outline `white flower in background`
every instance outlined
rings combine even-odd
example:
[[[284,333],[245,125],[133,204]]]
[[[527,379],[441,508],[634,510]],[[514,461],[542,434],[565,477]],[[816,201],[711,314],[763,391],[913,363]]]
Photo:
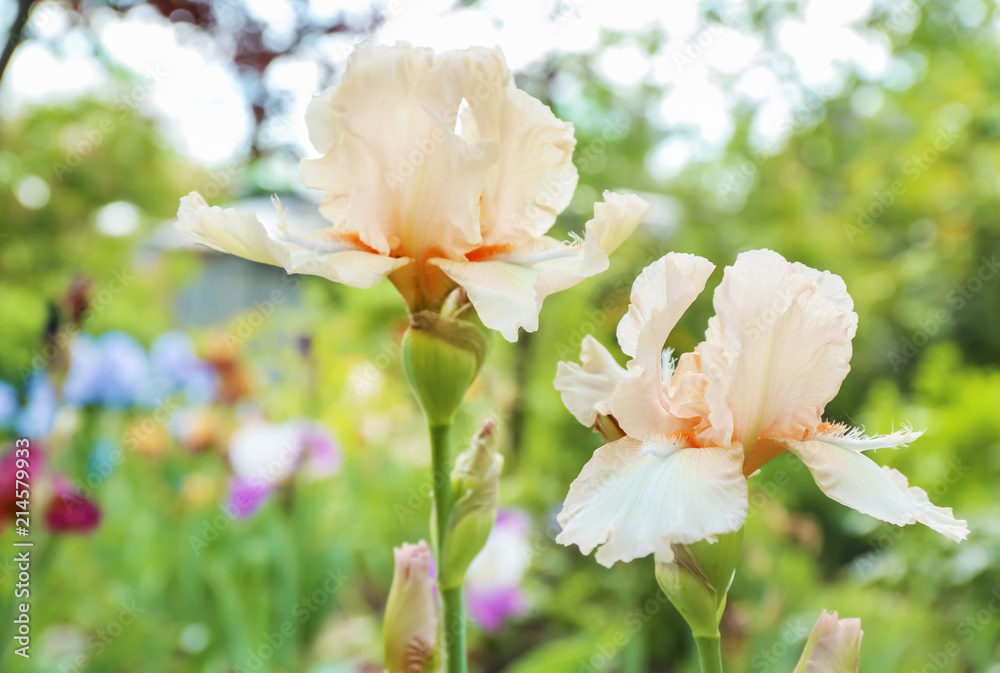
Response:
[[[386,673],[408,673],[432,670],[437,658],[436,654],[437,630],[438,622],[432,557],[426,541],[421,540],[415,545],[404,543],[401,547],[393,549],[394,559],[394,575],[386,606],[383,627],[385,666]]]
[[[527,513],[514,509],[503,509],[498,512],[495,524],[484,547],[470,565],[466,575],[465,596],[471,616],[485,631],[497,631],[507,618],[524,613],[528,607],[527,599],[521,587],[522,579],[530,564],[531,554],[529,540],[531,521]]]
[[[331,476],[339,471],[341,461],[340,450],[334,438],[320,424],[308,421],[294,421],[278,424],[254,420],[241,426],[230,438],[228,456],[233,475],[229,490],[229,506],[237,517],[245,517],[253,515],[274,490],[298,472],[315,479]]]
[[[564,529],[556,540],[564,545],[577,544],[585,554],[598,547],[596,559],[605,566],[654,554],[658,562],[671,562],[674,544],[689,544],[741,529],[747,513],[747,478],[775,456],[790,450],[808,466],[820,488],[832,499],[889,523],[904,525],[920,522],[958,542],[968,535],[967,523],[955,519],[950,508],[934,507],[923,490],[911,486],[900,472],[874,463],[864,451],[902,446],[922,434],[906,430],[883,436],[863,437],[860,430],[822,421],[822,413],[848,373],[857,318],[845,285],[838,276],[788,262],[775,252],[760,250],[740,254],[713,295],[716,314],[709,322],[705,341],[674,363],[663,352],[664,343],[674,325],[703,288],[715,265],[697,256],[671,253],[644,269],[633,285],[629,310],[617,328],[619,344],[631,358],[625,370],[592,338],[583,343],[583,366],[560,363],[555,383],[568,409],[584,424],[609,413],[626,436],[598,449],[572,486],[558,520]]]
[[[565,243],[545,235],[571,200],[579,177],[571,159],[575,143],[572,125],[556,118],[547,106],[518,89],[499,49],[474,48],[440,53],[407,45],[385,46],[370,44],[360,45],[350,57],[341,82],[313,100],[305,116],[311,139],[322,156],[302,161],[299,175],[306,185],[323,191],[320,211],[332,226],[305,232],[286,222],[278,202],[279,224],[263,225],[252,212],[211,207],[195,192],[181,199],[179,226],[207,246],[260,262],[284,267],[289,273],[313,274],[356,287],[372,287],[388,275],[414,312],[438,308],[454,287],[462,286],[485,325],[515,341],[519,328],[535,331],[543,298],[608,268],[608,255],[634,231],[649,205],[634,195],[607,193],[585,228],[585,238]]]
[[[857,673],[859,667],[860,649],[863,634],[859,618],[839,619],[837,612],[829,613],[824,610],[821,614],[808,639],[802,655],[793,673]]]

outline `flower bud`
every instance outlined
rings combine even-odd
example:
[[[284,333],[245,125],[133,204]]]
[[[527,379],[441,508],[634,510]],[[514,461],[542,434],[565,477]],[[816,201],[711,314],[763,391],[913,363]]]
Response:
[[[449,424],[483,363],[489,346],[487,330],[472,322],[428,311],[422,311],[411,315],[411,323],[402,340],[402,366],[407,379],[430,424],[435,425]]]
[[[431,566],[432,560],[431,553],[425,541],[421,540],[415,545],[405,544],[393,550],[395,566],[393,579],[386,605],[383,628],[383,638],[385,658],[385,670],[389,673],[424,673],[434,670],[438,661],[437,640],[438,617]]]
[[[703,541],[688,545],[673,545],[674,559],[668,563],[656,562],[656,579],[662,590],[689,625],[695,637],[718,638],[719,632],[718,627],[742,548],[743,528],[736,532],[720,535],[715,543]]]
[[[470,447],[457,456],[451,475],[453,506],[449,519],[444,558],[441,567],[439,583],[443,590],[463,585],[468,567],[484,546],[496,519],[499,481],[503,466],[503,457],[494,449],[496,422],[488,418],[474,438]]]
[[[808,639],[801,658],[793,673],[810,673],[814,671],[822,671],[826,673],[857,673],[859,665],[860,647],[863,634],[859,618],[839,619],[837,612],[828,613],[824,610],[821,614]]]

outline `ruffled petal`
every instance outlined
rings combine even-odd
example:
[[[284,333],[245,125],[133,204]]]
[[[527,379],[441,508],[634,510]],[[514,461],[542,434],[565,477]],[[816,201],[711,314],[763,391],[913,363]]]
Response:
[[[458,255],[481,244],[479,201],[487,171],[496,161],[497,147],[490,141],[471,145],[455,134],[453,114],[450,127],[421,97],[428,90],[447,98],[443,106],[457,113],[461,103],[461,90],[445,85],[441,62],[431,50],[400,43],[392,47],[365,43],[353,51],[340,85],[315,98],[306,113],[311,139],[323,156],[300,163],[300,177],[306,185],[324,191],[320,212],[330,221],[360,235],[360,239],[378,253],[422,259],[433,254]]]
[[[570,245],[561,243],[549,237],[542,237],[520,247],[500,246],[479,249],[468,253],[464,261],[437,258],[429,260],[466,290],[471,301],[486,326],[499,331],[508,341],[515,342],[520,327],[530,332],[538,329],[538,314],[546,296],[570,287],[608,268],[610,255],[636,228],[650,206],[636,195],[605,192],[605,202],[595,204],[595,217],[587,223],[585,240]]]
[[[714,264],[699,256],[682,253],[669,253],[645,268],[633,283],[629,309],[618,325],[617,336],[623,351],[634,359],[636,365],[646,369],[660,368],[662,351],[667,337],[682,315],[704,289],[705,283],[715,268]]]
[[[735,264],[727,269],[713,299],[717,315],[710,320],[705,342],[698,347],[706,383],[705,395],[710,414],[713,442],[739,441],[749,448],[761,436],[799,437],[817,427],[826,404],[834,397],[850,368],[851,340],[857,326],[857,315],[849,309],[849,298],[829,298],[843,281],[790,263],[773,251],[759,250],[740,254]]]
[[[677,417],[670,412],[664,389],[664,384],[660,379],[659,371],[639,369],[631,372],[621,381],[615,389],[611,399],[611,411],[622,430],[629,436],[639,439],[645,439],[666,433],[683,432],[693,428],[692,422],[687,419]]]
[[[682,440],[664,437],[644,442],[627,437],[598,449],[572,485],[558,520],[563,529],[555,541],[567,546],[576,544],[585,555],[598,546],[596,560],[607,568],[619,561],[627,562],[654,553],[658,561],[668,562],[673,559],[672,545],[715,539],[717,535],[737,530],[743,525],[747,512],[747,483],[741,472],[742,450],[738,445],[728,448],[685,448]]]
[[[474,47],[469,49],[444,55],[461,81],[461,94],[467,105],[461,113],[461,134],[468,143],[494,142],[499,148],[499,160],[489,170],[483,190],[481,220],[485,245],[506,243],[523,244],[546,233],[553,225],[558,214],[568,206],[578,182],[578,174],[572,160],[575,143],[573,124],[558,119],[546,105],[517,88],[500,50]]]
[[[668,395],[670,412],[677,417],[686,418],[701,418],[703,422],[707,422],[709,411],[704,398],[706,382],[704,377],[701,373],[700,355],[696,352],[687,352],[680,355],[669,384]]]
[[[556,389],[560,391],[563,402],[566,407],[582,425],[594,426],[598,415],[607,415],[611,414],[610,401],[616,386],[626,375],[626,370],[619,365],[609,351],[594,338],[589,335],[583,338],[580,356],[582,367],[574,363],[558,362],[554,384]]]
[[[617,387],[611,402],[613,412],[623,430],[630,436],[642,439],[659,434],[685,430],[690,424],[670,414],[664,379],[670,379],[669,372],[664,376],[662,354],[667,337],[682,315],[702,290],[715,267],[708,260],[691,254],[670,253],[643,269],[633,284],[628,311],[618,325],[617,336],[624,352],[633,357],[628,364],[629,377]]]
[[[877,464],[865,455],[863,451],[877,448],[878,438],[865,439],[853,433],[845,435],[841,429],[831,433],[813,435],[802,441],[775,439],[766,441],[781,444],[800,458],[810,470],[818,486],[830,498],[853,509],[886,522],[901,526],[920,522],[954,541],[961,541],[968,536],[967,522],[954,518],[952,508],[934,506],[923,489],[909,486],[907,478],[897,470]],[[896,447],[920,434],[903,432],[884,437],[883,447]]]
[[[177,227],[189,234],[198,242],[217,251],[233,254],[248,260],[269,265],[284,266],[280,258],[285,254],[281,247],[272,237],[274,232],[261,222],[252,211],[209,206],[199,193],[193,192],[180,199]]]
[[[233,254],[256,262],[284,267],[288,273],[316,275],[354,287],[367,288],[377,284],[391,272],[410,263],[409,258],[393,258],[377,254],[362,243],[358,237],[331,227],[303,233],[294,233],[289,230],[279,200],[274,199],[279,221],[275,225],[263,224],[252,211],[210,207],[198,193],[193,192],[182,198],[178,215],[178,227],[190,234],[200,243],[218,251]]]

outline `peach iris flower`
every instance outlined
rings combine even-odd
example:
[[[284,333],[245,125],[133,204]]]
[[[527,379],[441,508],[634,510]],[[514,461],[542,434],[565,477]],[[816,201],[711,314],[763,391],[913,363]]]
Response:
[[[577,544],[585,554],[598,547],[596,559],[605,566],[654,554],[658,561],[671,562],[674,544],[689,544],[741,529],[748,511],[747,478],[775,456],[789,450],[804,462],[828,497],[861,512],[898,526],[920,522],[957,542],[968,536],[966,521],[955,520],[951,509],[932,505],[925,490],[912,486],[898,470],[879,466],[865,454],[872,449],[900,447],[921,435],[908,429],[882,436],[866,437],[859,430],[823,421],[822,414],[848,372],[858,318],[841,277],[789,262],[773,251],[759,250],[740,254],[713,295],[716,315],[710,320],[704,341],[674,363],[663,348],[670,331],[703,288],[715,265],[694,255],[672,253],[645,268],[633,284],[630,307],[617,328],[618,343],[631,359],[624,370],[592,336],[584,339],[581,365],[560,362],[555,382],[567,407],[582,424],[593,425],[601,415],[615,421],[625,436],[598,449],[571,487],[558,521],[564,528],[556,540],[565,545]]]
[[[286,269],[290,273],[314,274],[355,287],[372,287],[388,276],[414,312],[438,308],[450,292],[461,285],[485,325],[514,341],[520,328],[534,332],[543,298],[608,268],[608,255],[632,233],[649,207],[639,196],[606,192],[585,229],[585,236],[566,243],[545,235],[572,198],[579,177],[571,159],[575,145],[573,125],[558,119],[546,105],[518,89],[499,49],[474,48],[439,53],[401,43],[394,46],[362,45],[351,55],[340,83],[313,99],[305,115],[310,137],[321,157],[301,161],[300,179],[323,194],[319,212],[332,224],[310,231],[286,221],[278,203],[278,224],[263,224],[252,212],[210,207],[196,191],[181,199],[178,226],[211,248]]]

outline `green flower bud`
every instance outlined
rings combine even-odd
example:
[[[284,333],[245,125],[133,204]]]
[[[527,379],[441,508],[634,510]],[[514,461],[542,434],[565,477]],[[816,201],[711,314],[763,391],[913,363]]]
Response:
[[[474,438],[470,447],[458,455],[450,477],[454,505],[449,518],[444,557],[439,576],[439,585],[444,589],[462,586],[468,567],[484,546],[496,520],[499,483],[504,461],[501,455],[494,448],[496,423],[489,418]]]
[[[741,551],[743,536],[743,528],[736,532],[720,535],[715,543],[703,541],[688,545],[673,545],[674,559],[668,563],[656,562],[656,579],[664,593],[687,622],[696,638],[719,638],[719,624]]]
[[[429,311],[422,311],[411,315],[411,323],[402,340],[402,365],[407,380],[431,426],[449,424],[482,365],[489,347],[489,332],[475,322]]]

